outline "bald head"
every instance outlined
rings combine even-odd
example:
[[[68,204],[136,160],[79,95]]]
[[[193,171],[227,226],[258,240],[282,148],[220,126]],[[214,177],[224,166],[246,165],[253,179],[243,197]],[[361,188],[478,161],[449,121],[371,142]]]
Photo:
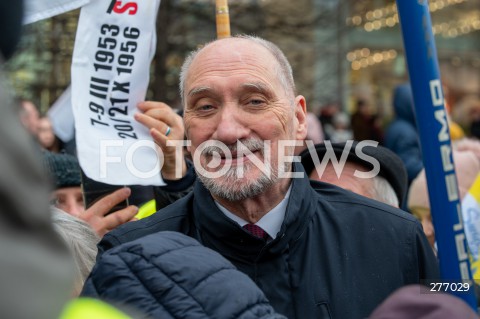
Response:
[[[206,54],[215,56],[219,56],[225,53],[234,53],[237,47],[249,47],[252,51],[256,50],[264,50],[270,54],[273,59],[275,71],[278,79],[286,92],[294,96],[296,91],[293,76],[292,68],[282,51],[273,43],[258,37],[243,35],[221,39],[213,41],[198,49],[190,53],[185,60],[181,70],[179,88],[183,106],[185,106],[185,85],[192,66],[199,56]],[[261,47],[258,49],[255,46]]]

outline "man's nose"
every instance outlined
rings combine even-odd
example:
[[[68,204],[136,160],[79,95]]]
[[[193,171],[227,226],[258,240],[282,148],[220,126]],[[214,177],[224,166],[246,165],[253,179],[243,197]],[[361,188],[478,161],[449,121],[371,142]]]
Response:
[[[241,111],[238,110],[236,106],[229,105],[229,106],[224,107],[221,113],[219,121],[215,131],[212,137],[214,139],[222,142],[227,145],[235,143],[237,141],[248,137],[249,132],[249,128],[245,126],[244,121],[242,117]]]

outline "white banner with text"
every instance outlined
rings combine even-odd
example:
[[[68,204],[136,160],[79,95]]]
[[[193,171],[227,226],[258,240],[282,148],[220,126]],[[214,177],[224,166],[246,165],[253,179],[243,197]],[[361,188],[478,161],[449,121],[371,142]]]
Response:
[[[81,167],[87,176],[99,182],[115,185],[164,185],[160,172],[162,158],[147,129],[135,121],[133,116],[137,109],[137,103],[144,100],[149,81],[149,70],[156,46],[155,24],[160,0],[132,1],[110,0],[112,1],[93,1],[81,9],[72,61],[72,103],[75,120],[77,151]]]

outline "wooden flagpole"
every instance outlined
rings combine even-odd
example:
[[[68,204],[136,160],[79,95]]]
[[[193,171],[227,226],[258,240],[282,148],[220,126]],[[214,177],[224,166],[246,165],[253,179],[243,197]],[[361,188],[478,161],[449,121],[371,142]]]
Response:
[[[217,37],[218,39],[227,38],[231,36],[230,29],[230,24],[228,4],[228,0],[216,0],[216,19]]]

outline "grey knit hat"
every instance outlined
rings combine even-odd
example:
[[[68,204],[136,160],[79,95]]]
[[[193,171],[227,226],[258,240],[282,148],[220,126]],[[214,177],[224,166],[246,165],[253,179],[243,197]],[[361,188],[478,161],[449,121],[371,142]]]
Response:
[[[56,189],[67,187],[81,186],[81,174],[80,167],[78,161],[76,157],[72,155],[64,153],[60,153],[44,152],[44,164],[46,168],[48,173],[51,177],[54,183],[55,190]]]

